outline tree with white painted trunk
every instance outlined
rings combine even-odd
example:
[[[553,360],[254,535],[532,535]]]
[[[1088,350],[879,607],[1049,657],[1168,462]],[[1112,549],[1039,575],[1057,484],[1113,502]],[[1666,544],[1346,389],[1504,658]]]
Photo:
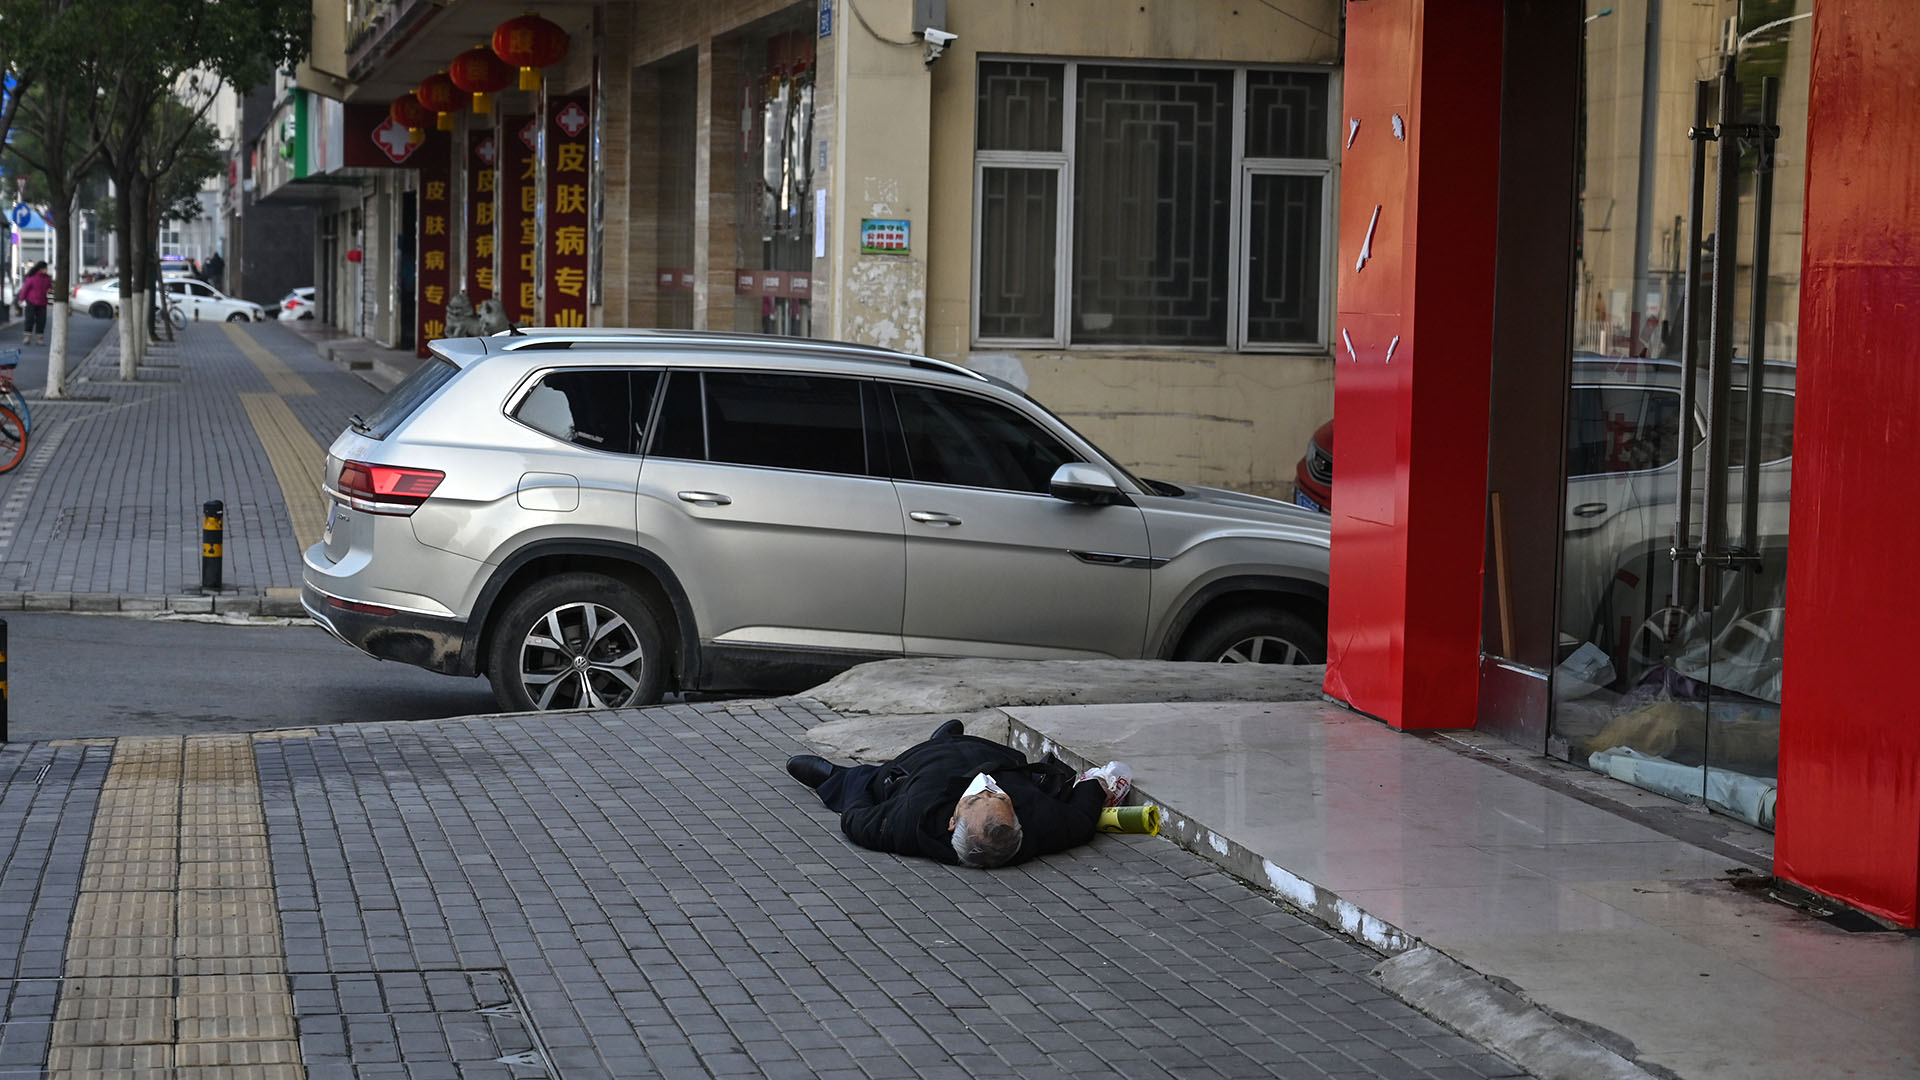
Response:
[[[54,282],[48,305],[48,364],[45,396],[53,400],[67,396],[67,322],[75,261],[72,257],[76,195],[85,177],[99,165],[100,144],[83,121],[84,112],[94,106],[95,91],[78,76],[78,68],[45,73],[37,85],[19,101],[15,139],[5,147],[6,158],[19,171],[30,172],[56,241],[52,270]]]
[[[116,108],[99,116],[104,158],[116,187],[116,230],[120,238],[121,378],[134,379],[147,343],[147,318],[157,280],[158,232],[163,214],[163,180],[176,166],[223,83],[242,93],[305,57],[313,12],[311,0],[225,0],[218,4],[157,4],[141,0],[90,0],[102,24],[98,37],[118,44],[122,51],[116,65],[103,71],[103,86],[112,85]]]

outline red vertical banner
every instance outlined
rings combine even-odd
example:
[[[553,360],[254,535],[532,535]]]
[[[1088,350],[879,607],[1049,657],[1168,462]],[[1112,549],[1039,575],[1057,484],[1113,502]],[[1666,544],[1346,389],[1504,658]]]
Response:
[[[551,239],[546,252],[545,276],[546,316],[547,325],[581,327],[586,326],[589,216],[589,99],[581,97],[554,97],[549,102],[547,137],[547,219]]]
[[[445,315],[450,286],[450,262],[452,246],[451,137],[436,134],[430,135],[417,154],[420,167],[418,210],[418,261],[416,315],[416,355],[427,357],[429,340],[446,336]]]
[[[497,209],[495,201],[498,187],[497,153],[497,133],[492,131],[471,131],[468,138],[467,181],[467,292],[475,305],[493,296],[495,288],[495,226]]]
[[[496,149],[499,159],[500,270],[498,294],[513,324],[523,326],[536,322],[536,285],[534,274],[538,224],[536,174],[540,118],[531,114],[502,117]]]

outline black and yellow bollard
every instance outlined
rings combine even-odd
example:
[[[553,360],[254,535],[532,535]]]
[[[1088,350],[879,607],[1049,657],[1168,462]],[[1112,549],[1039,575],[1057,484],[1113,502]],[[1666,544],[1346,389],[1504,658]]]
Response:
[[[224,522],[224,503],[218,499],[203,503],[203,544],[201,570],[201,585],[204,590],[218,590],[222,585],[222,569]]]

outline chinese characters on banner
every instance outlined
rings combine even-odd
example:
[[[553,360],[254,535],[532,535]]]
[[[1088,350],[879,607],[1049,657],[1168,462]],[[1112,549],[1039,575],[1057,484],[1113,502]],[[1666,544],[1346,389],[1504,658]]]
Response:
[[[417,248],[419,261],[418,273],[416,355],[423,358],[428,355],[428,342],[446,335],[445,315],[450,286],[451,222],[452,201],[450,193],[452,144],[451,136],[431,132],[425,144],[419,147],[416,156],[420,169],[418,209],[419,233]]]
[[[500,269],[498,294],[511,321],[520,326],[536,324],[534,275],[537,229],[535,171],[539,117],[529,114],[502,116],[495,149],[499,158]]]
[[[498,175],[495,167],[497,158],[496,133],[487,131],[473,131],[468,138],[467,184],[468,229],[467,290],[474,305],[493,296],[495,286],[495,197]]]
[[[589,216],[589,126],[588,99],[584,97],[554,97],[549,104],[550,125],[547,130],[547,158],[548,226],[551,238],[546,251],[546,324],[576,327],[586,326]]]

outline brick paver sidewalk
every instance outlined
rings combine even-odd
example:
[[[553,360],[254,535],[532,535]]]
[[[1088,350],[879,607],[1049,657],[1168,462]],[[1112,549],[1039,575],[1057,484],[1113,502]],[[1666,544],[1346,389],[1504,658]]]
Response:
[[[305,466],[316,479],[325,448],[345,426],[347,417],[378,404],[380,392],[318,357],[309,342],[280,326],[195,323],[174,344],[155,347],[136,382],[119,381],[117,336],[111,333],[73,375],[71,401],[36,402],[29,453],[18,469],[0,478],[0,602],[43,608],[170,605],[199,594],[201,504],[216,499],[225,502],[224,601],[237,610],[259,610],[270,594],[291,610],[300,575],[300,549],[289,502],[314,497],[305,483],[288,492],[278,472]]]
[[[806,728],[833,715],[802,698],[643,710],[341,727],[306,734],[173,740],[11,748],[0,754],[0,918],[26,932],[0,942],[0,1075],[35,1075],[42,1062],[171,1065],[174,1077],[213,1076],[199,1065],[254,1063],[234,1075],[321,1078],[758,1076],[843,1078],[1087,1076],[1456,1078],[1519,1075],[1515,1068],[1393,999],[1365,976],[1379,957],[1321,929],[1164,839],[1122,835],[1024,866],[986,873],[870,853],[845,842],[832,815],[783,771]],[[156,873],[178,860],[171,958],[73,912],[133,908],[139,881],[103,873],[116,851]],[[171,767],[180,796],[179,841],[144,854],[88,825]],[[141,1002],[90,1002],[75,957],[125,971],[117,952],[156,957]],[[263,825],[228,827],[221,854],[187,824],[194,799],[243,824],[253,801]],[[251,867],[253,843],[269,853],[270,877]],[[277,910],[277,927],[261,926],[255,899]],[[208,925],[227,925],[227,937],[195,940]],[[140,1028],[131,1016],[172,1018]]]

